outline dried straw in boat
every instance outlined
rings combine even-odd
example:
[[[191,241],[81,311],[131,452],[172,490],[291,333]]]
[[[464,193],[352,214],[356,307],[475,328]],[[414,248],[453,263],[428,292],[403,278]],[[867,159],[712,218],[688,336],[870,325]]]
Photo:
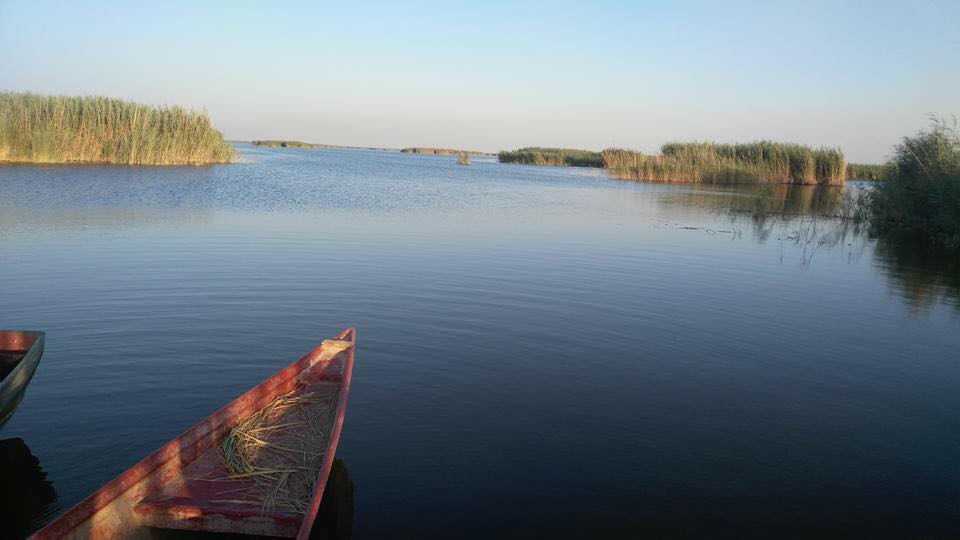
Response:
[[[244,479],[249,481],[248,485],[231,494],[232,503],[259,504],[263,512],[280,511],[304,514],[309,506],[317,478],[323,464],[328,439],[335,418],[339,387],[331,385],[317,389],[308,394],[300,394],[295,391],[277,397],[269,404],[233,428],[221,444],[220,457],[229,473],[228,479]]]

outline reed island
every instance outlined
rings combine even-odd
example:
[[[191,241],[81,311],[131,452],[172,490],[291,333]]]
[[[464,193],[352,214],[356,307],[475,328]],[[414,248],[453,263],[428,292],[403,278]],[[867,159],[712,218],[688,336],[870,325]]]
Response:
[[[882,165],[848,164],[840,149],[822,148],[817,149],[797,144],[759,141],[745,144],[723,144],[704,142],[676,142],[663,144],[659,154],[645,154],[639,151],[614,148],[598,151],[564,148],[528,147],[498,153],[500,163],[607,168],[613,178],[649,182],[665,182],[715,184],[761,184],[842,185],[846,179],[877,180],[882,170]]]
[[[882,237],[895,237],[898,242],[931,246],[960,256],[960,134],[956,121],[949,123],[943,120],[935,120],[931,127],[904,139],[895,147],[892,159],[882,167],[878,183],[868,198],[871,221],[871,233]]]
[[[143,165],[199,165],[231,162],[236,160],[235,150],[214,127],[206,113],[177,106],[152,106],[106,97],[43,96],[30,93],[0,92],[0,162],[35,163],[73,163]]]
[[[498,160],[502,163],[511,163],[547,166],[603,167],[604,163],[601,152],[585,150],[562,148],[526,147],[515,150],[498,152]]]
[[[935,118],[930,128],[904,138],[894,149],[892,160],[884,164],[848,164],[841,150],[766,141],[741,144],[723,144],[703,142],[676,142],[663,144],[658,155],[648,155],[638,151],[612,148],[600,152],[561,148],[528,147],[499,153],[499,162],[540,165],[597,167],[607,169],[612,178],[645,182],[668,182],[706,184],[776,184],[822,186],[843,186],[846,180],[865,180],[877,182],[871,189],[851,199],[850,219],[870,219],[872,234],[897,241],[960,252],[960,131],[957,123]]]
[[[801,145],[761,141],[747,144],[686,143],[669,143],[662,145],[660,155],[650,156],[630,150],[607,149],[602,154],[604,165],[613,177],[648,182],[680,182],[704,184],[754,184],[765,183],[811,185],[842,185],[846,179],[846,159],[839,149],[814,149]]]

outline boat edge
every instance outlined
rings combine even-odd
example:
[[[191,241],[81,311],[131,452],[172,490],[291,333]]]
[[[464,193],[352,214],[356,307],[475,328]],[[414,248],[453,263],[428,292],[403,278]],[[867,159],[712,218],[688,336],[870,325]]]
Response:
[[[166,463],[164,453],[179,443],[181,439],[201,429],[211,419],[239,405],[245,396],[275,380],[282,373],[298,364],[308,362],[320,353],[323,348],[322,343],[306,354],[246,391],[195,424],[122,472],[40,529],[29,536],[29,540],[61,539],[86,521]],[[348,335],[355,335],[355,327],[350,327],[337,334],[336,340]],[[354,347],[350,348],[351,369]]]
[[[346,409],[352,378],[352,374],[356,348],[356,327],[349,327],[335,339],[343,339],[349,335],[352,343],[345,363],[337,409],[337,416],[326,451],[323,466],[317,478],[309,510],[305,514],[296,538],[300,540],[308,540],[319,510],[339,444],[340,437],[345,418]]]

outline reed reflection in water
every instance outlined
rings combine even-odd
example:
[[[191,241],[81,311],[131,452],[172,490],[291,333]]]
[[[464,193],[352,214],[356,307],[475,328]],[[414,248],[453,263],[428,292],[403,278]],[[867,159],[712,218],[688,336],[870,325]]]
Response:
[[[705,190],[678,193],[662,198],[667,203],[704,208],[729,219],[729,229],[739,238],[745,228],[749,228],[753,239],[760,243],[775,241],[779,243],[779,255],[782,262],[794,254],[801,265],[812,264],[819,250],[848,247],[851,258],[861,258],[869,245],[873,247],[875,266],[882,270],[893,290],[905,299],[915,314],[922,312],[924,308],[941,303],[950,303],[960,310],[960,253],[927,247],[916,238],[876,238],[871,235],[865,209],[870,187],[853,181],[846,187],[772,185],[731,189]]]
[[[681,523],[688,536],[768,537],[786,531],[796,536],[957,537],[958,434],[957,289],[941,256],[917,257],[905,245],[886,248],[845,215],[844,192],[788,186],[761,189],[616,182],[593,170],[499,164],[479,157],[463,168],[451,157],[340,150],[257,149],[241,164],[189,170],[94,167],[0,168],[0,279],[18,286],[0,290],[8,326],[44,328],[50,337],[43,365],[5,435],[25,438],[56,485],[62,506],[71,506],[184,430],[316,345],[317,337],[351,324],[362,328],[361,352],[338,456],[347,460],[356,489],[357,538],[543,536],[554,538],[676,536]]]

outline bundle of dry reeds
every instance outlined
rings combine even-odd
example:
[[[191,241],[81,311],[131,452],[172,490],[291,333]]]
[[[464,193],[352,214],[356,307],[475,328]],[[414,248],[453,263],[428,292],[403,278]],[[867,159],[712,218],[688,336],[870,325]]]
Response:
[[[309,506],[318,475],[323,465],[327,444],[336,414],[339,388],[331,385],[307,394],[295,390],[277,397],[269,404],[233,428],[221,445],[220,459],[230,473],[227,479],[244,479],[252,482],[231,495],[236,498],[225,502],[261,505],[262,512],[283,511],[304,514]]]

